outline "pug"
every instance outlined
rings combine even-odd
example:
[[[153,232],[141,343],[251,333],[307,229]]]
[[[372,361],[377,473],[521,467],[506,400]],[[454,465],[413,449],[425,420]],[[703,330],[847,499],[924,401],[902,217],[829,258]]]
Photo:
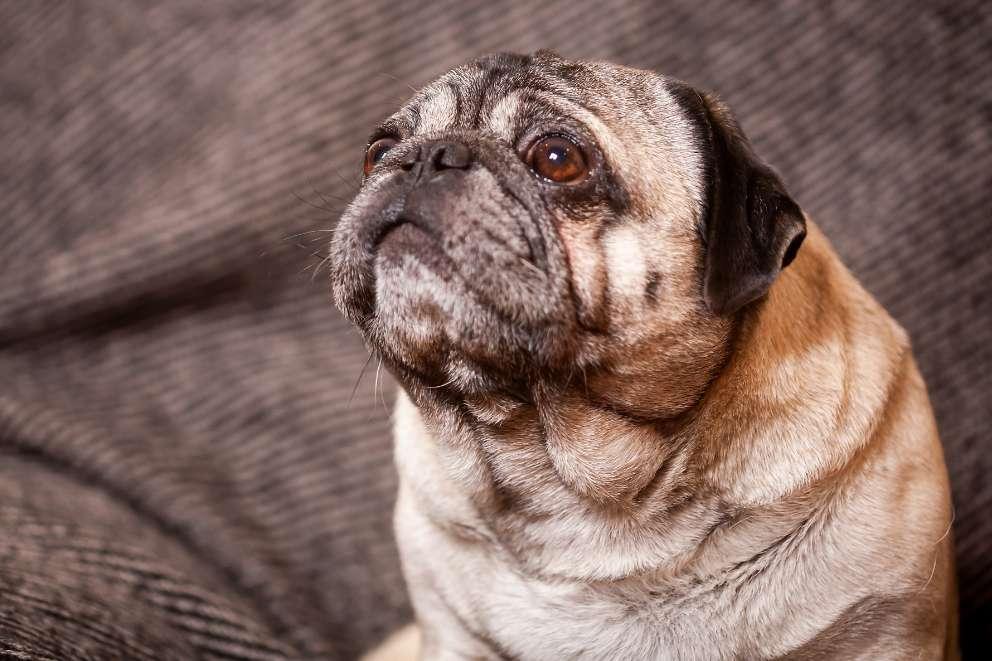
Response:
[[[331,246],[333,299],[403,386],[395,410],[395,454],[400,480],[394,527],[419,630],[400,634],[381,658],[460,659],[940,659],[956,657],[956,604],[948,478],[931,407],[906,334],[854,279],[769,166],[758,158],[728,108],[716,98],[671,78],[607,63],[568,60],[543,50],[533,55],[497,54],[455,68],[424,88],[372,133],[365,155],[363,187],[341,218]]]

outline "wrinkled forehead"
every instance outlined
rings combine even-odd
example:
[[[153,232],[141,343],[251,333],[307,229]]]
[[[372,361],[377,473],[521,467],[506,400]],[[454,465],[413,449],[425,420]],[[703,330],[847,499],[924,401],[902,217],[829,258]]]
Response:
[[[486,56],[448,72],[419,92],[385,124],[405,135],[433,133],[449,130],[473,130],[482,131],[510,139],[522,123],[542,120],[571,119],[580,121],[596,132],[623,133],[627,124],[642,126],[648,122],[665,122],[662,116],[675,110],[661,78],[649,73],[606,64],[564,60],[552,54],[540,52],[534,55],[501,54]]]
[[[679,192],[700,203],[701,158],[698,152],[699,139],[686,110],[679,105],[678,97],[670,92],[667,79],[650,72],[604,63],[565,60],[554,54],[540,51],[533,55],[499,54],[484,57],[450,71],[421,90],[407,104],[381,127],[380,132],[391,132],[403,137],[444,133],[448,131],[477,131],[514,145],[529,129],[573,128],[592,137],[607,158],[630,183],[652,188],[651,176],[664,174],[666,181],[678,181],[685,190]]]
[[[485,57],[450,71],[420,92],[401,112],[410,123],[414,133],[428,133],[453,129],[485,131],[503,138],[512,138],[521,122],[589,115],[587,119],[602,111],[600,97],[606,86],[601,79],[583,66],[542,57],[503,54]]]

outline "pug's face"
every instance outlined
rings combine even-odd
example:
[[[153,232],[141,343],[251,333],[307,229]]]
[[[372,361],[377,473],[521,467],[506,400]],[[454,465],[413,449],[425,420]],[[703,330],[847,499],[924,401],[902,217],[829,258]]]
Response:
[[[803,217],[772,172],[756,160],[723,105],[681,83],[646,72],[603,63],[569,61],[541,51],[533,56],[494,55],[452,70],[423,89],[372,133],[366,157],[364,185],[339,222],[332,247],[332,275],[335,301],[408,388],[442,388],[469,395],[503,390],[526,398],[535,382],[581,382],[608,404],[642,416],[672,413],[692,402],[724,358],[735,314],[765,292],[780,268],[793,257],[804,232]]]

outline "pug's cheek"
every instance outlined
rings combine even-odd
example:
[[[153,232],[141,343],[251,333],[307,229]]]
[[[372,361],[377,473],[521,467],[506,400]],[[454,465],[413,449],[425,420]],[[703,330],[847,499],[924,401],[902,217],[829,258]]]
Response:
[[[607,301],[607,273],[602,248],[597,239],[598,225],[591,223],[560,223],[560,232],[570,267],[571,284],[577,307],[576,311],[579,322],[583,327],[600,332],[607,330],[609,326],[609,317]]]

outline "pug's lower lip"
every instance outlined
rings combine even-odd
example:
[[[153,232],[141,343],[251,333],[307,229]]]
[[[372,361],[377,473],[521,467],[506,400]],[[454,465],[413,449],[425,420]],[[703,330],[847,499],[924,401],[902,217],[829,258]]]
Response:
[[[413,222],[407,219],[400,219],[386,227],[376,241],[376,248],[380,249],[386,244],[404,244],[408,247],[421,247],[428,243],[434,244],[433,238],[423,228],[419,227]]]
[[[409,220],[403,219],[389,226],[379,238],[375,252],[380,259],[385,259],[387,263],[401,257],[411,255],[436,272],[445,273],[452,273],[456,271],[455,266],[451,259],[442,249],[436,236],[427,231],[414,222]]]

